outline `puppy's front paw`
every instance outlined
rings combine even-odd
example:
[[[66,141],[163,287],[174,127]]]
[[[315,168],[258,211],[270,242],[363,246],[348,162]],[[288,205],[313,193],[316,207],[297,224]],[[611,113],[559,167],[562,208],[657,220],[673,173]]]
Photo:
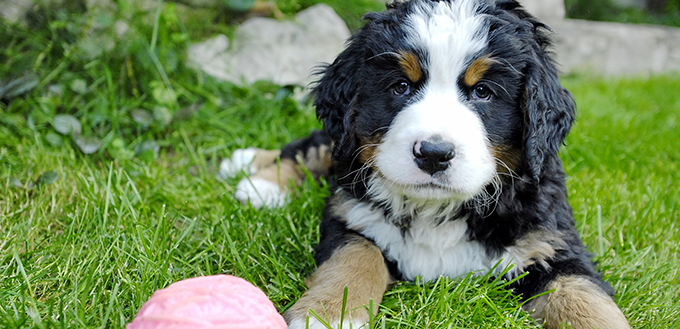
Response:
[[[247,175],[255,173],[258,168],[253,163],[258,150],[254,148],[248,148],[246,149],[238,149],[233,152],[231,158],[225,159],[221,162],[219,175],[223,178],[231,178],[236,177],[239,173],[243,172]]]
[[[253,178],[249,179],[245,178],[238,183],[236,192],[235,193],[235,198],[244,204],[249,201],[254,208],[260,208],[263,206],[274,209],[282,207],[287,203],[288,197],[288,193],[280,188],[278,184],[259,178]]]
[[[288,325],[288,329],[328,329],[328,326],[319,322],[315,317],[309,316],[309,324],[307,327],[306,319],[304,318],[291,321]],[[353,321],[345,319],[342,323],[338,320],[329,323],[331,329],[368,329],[369,325],[361,321]]]

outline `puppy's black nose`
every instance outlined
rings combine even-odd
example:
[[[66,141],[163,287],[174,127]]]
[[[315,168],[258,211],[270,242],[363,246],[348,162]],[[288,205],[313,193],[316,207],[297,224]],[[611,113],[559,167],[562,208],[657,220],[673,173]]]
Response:
[[[446,170],[451,165],[450,161],[455,157],[456,153],[454,144],[440,140],[435,140],[433,141],[427,140],[414,144],[413,153],[415,157],[414,161],[420,169],[432,175],[438,172]]]

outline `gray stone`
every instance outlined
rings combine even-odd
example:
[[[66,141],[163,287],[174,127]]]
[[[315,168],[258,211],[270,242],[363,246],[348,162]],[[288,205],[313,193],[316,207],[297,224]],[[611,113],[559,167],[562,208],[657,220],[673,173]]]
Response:
[[[311,74],[316,66],[325,62],[331,62],[343,48],[344,41],[349,37],[350,33],[346,25],[328,5],[319,4],[297,14],[294,21],[286,21],[263,18],[251,18],[239,26],[231,43],[225,36],[219,35],[207,41],[191,46],[189,50],[189,59],[191,63],[213,77],[239,84],[243,82],[250,83],[260,80],[267,80],[282,85],[298,85],[305,86],[314,80]]]
[[[562,20],[549,22],[555,33],[554,38],[556,42],[556,58],[562,72],[567,73],[580,70],[586,70],[605,75],[635,75],[676,71],[680,71],[680,28],[586,21],[578,20]]]
[[[519,0],[520,3],[533,15],[542,20],[550,21],[553,20],[564,19],[566,14],[565,4],[563,0]]]
[[[660,26],[637,25],[565,19],[565,8],[563,0],[520,0],[521,4],[531,13],[549,25],[555,32],[554,36],[556,60],[560,65],[561,72],[566,74],[577,71],[587,71],[608,76],[617,75],[641,75],[674,71],[680,71],[680,29]],[[616,4],[628,6],[644,6],[644,0],[616,0]]]
[[[23,22],[23,18],[33,5],[33,0],[0,0],[0,18],[4,18],[6,20],[11,23],[15,23],[21,21]]]

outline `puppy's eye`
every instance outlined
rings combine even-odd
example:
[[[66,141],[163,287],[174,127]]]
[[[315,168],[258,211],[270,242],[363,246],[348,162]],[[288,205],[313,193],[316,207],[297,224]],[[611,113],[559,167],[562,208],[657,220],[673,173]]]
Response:
[[[479,84],[481,85],[476,85],[473,90],[473,98],[479,100],[490,100],[493,95],[492,91],[485,85]]]
[[[393,86],[392,89],[394,94],[398,96],[404,96],[410,94],[410,85],[409,83],[405,81],[401,81]]]

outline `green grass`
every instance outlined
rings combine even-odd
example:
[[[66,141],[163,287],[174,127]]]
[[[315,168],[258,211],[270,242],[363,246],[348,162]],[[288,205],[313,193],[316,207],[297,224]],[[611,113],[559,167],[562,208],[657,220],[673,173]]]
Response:
[[[217,82],[182,65],[187,42],[197,36],[187,27],[198,26],[200,15],[184,15],[179,8],[167,4],[161,12],[139,12],[122,0],[116,13],[80,13],[76,11],[42,11],[43,19],[29,28],[0,24],[0,40],[9,40],[0,53],[0,88],[24,75],[24,94],[0,100],[0,328],[122,328],[154,291],[182,278],[221,273],[240,275],[264,290],[281,312],[304,292],[304,278],[313,271],[312,247],[318,239],[318,222],[327,188],[309,182],[294,190],[294,202],[279,211],[258,211],[240,205],[232,196],[236,181],[216,178],[220,160],[237,148],[252,146],[274,148],[319,127],[309,103],[298,103],[288,89],[265,83],[242,87]],[[562,153],[569,179],[568,187],[579,229],[607,278],[617,289],[616,299],[634,328],[680,328],[679,200],[680,188],[678,129],[680,76],[670,75],[646,79],[606,80],[585,76],[566,77],[563,82],[575,94],[579,107],[579,120]],[[423,285],[400,283],[387,292],[374,325],[379,328],[532,328],[531,321],[504,287],[508,283],[466,276]],[[59,114],[75,117],[82,127],[81,135],[100,140],[101,146],[86,156],[76,142],[78,136],[58,133],[53,120]],[[131,33],[119,41],[110,29],[121,16],[130,21]],[[89,45],[94,41],[111,40],[111,49],[100,53]],[[207,23],[198,35],[228,28]]]
[[[571,202],[579,228],[585,241],[597,256],[605,276],[617,288],[617,300],[634,328],[680,328],[680,302],[676,299],[680,294],[680,228],[678,224],[680,215],[680,174],[678,166],[680,154],[677,147],[679,139],[680,99],[676,91],[680,86],[680,76],[654,76],[648,79],[610,80],[571,78],[565,79],[564,84],[575,94],[580,110],[580,116],[562,154],[569,177],[568,184]],[[602,231],[597,230],[601,221]]]
[[[619,5],[613,0],[565,0],[566,15],[570,18],[599,21],[604,21],[637,24],[645,24],[664,25],[676,27],[680,27],[680,1],[676,0],[668,0],[666,9],[658,13],[649,13],[645,9],[633,7],[624,7]]]

